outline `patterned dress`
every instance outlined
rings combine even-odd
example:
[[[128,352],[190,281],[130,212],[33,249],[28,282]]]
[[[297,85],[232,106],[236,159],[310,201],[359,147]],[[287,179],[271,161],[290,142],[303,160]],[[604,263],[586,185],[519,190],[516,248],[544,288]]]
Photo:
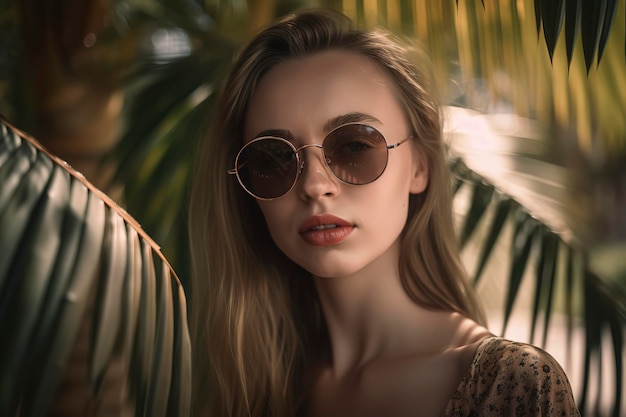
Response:
[[[472,365],[445,408],[442,417],[498,416],[517,417],[542,416],[580,416],[573,398],[569,382],[562,368],[554,358],[544,351],[529,344],[519,343],[496,337],[491,337],[484,340],[477,349]]]

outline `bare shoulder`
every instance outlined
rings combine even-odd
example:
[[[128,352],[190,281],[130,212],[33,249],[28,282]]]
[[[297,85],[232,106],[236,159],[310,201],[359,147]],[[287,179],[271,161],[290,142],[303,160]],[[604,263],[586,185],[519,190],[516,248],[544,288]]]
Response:
[[[476,322],[458,313],[452,312],[439,312],[434,314],[433,319],[431,332],[438,334],[438,339],[431,348],[435,352],[440,352],[449,358],[453,358],[457,366],[456,372],[463,374],[469,367],[473,360],[476,351],[481,342],[486,339],[493,336],[490,331]]]
[[[452,323],[452,328],[456,336],[456,342],[461,345],[474,343],[482,340],[492,335],[488,329],[469,318],[465,317],[458,313],[447,313],[450,315],[450,319]]]
[[[481,343],[494,335],[489,330],[472,320],[459,314],[453,313],[451,316],[452,325],[450,330],[452,335],[449,349],[456,351],[459,361],[459,370],[465,372],[470,366],[473,360],[477,350]]]
[[[330,366],[319,373],[314,385],[311,400],[311,415],[338,416],[353,415],[366,416],[390,415],[415,417],[440,415],[470,367],[477,348],[481,342],[492,335],[483,327],[455,313],[433,312],[423,321],[424,325],[416,330],[414,337],[407,337],[409,341],[399,353],[380,357],[364,365],[343,380],[334,379]]]

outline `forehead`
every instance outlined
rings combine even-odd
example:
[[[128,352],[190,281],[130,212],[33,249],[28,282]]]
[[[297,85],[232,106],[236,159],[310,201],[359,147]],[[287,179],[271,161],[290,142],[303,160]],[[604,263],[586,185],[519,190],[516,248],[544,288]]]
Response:
[[[384,69],[377,63],[364,55],[348,51],[338,50],[330,50],[299,58],[290,59],[275,66],[264,75],[252,97],[246,113],[244,130],[247,138],[253,137],[257,132],[267,129],[295,129],[299,126],[308,129],[321,129],[327,121],[342,114],[355,113],[369,114],[385,123],[383,119],[390,120],[403,115],[394,82]]]

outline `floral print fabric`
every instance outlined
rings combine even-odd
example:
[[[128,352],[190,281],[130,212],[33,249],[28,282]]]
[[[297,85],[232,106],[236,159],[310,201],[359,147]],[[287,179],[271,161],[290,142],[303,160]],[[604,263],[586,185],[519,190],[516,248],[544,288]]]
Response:
[[[532,416],[580,416],[574,400],[570,384],[563,370],[556,360],[543,350],[528,344],[514,342],[496,337],[491,337],[482,342],[476,352],[472,365],[444,410],[442,417],[505,416],[527,417]]]

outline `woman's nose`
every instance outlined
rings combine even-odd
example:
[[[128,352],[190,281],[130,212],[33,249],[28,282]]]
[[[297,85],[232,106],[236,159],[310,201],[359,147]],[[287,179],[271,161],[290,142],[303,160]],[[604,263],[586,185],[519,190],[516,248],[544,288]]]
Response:
[[[324,155],[322,149],[318,148],[310,148],[303,151],[303,158],[304,162],[299,181],[299,194],[306,199],[318,199],[322,197],[330,197],[337,196],[340,192],[341,183],[333,174],[324,160]]]

